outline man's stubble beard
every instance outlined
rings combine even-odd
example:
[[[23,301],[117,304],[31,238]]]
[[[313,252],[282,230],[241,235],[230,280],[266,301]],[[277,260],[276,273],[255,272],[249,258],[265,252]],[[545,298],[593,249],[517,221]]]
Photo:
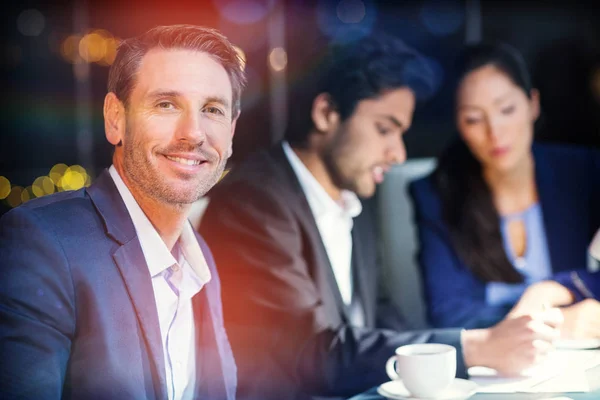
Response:
[[[185,149],[181,148],[177,150],[201,152],[208,162],[213,163],[218,163],[214,170],[198,182],[192,178],[190,185],[194,184],[194,188],[183,191],[179,191],[168,184],[157,169],[151,162],[146,155],[142,143],[133,138],[128,126],[126,133],[127,137],[134,140],[129,145],[123,144],[123,166],[129,181],[149,197],[168,205],[178,207],[182,207],[194,203],[205,195],[218,181],[222,175],[231,152],[229,150],[227,157],[220,161],[202,150],[193,150],[188,145]]]

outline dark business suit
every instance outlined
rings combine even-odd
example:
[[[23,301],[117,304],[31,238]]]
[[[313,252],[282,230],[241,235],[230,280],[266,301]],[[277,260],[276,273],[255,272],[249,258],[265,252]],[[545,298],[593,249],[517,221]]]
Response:
[[[459,331],[400,332],[376,328],[386,325],[399,329],[402,323],[389,312],[381,319],[383,307],[377,305],[378,275],[376,236],[368,210],[355,219],[353,233],[355,295],[361,298],[367,326],[359,328],[351,326],[347,307],[343,303],[327,254],[309,205],[298,180],[281,147],[277,145],[271,150],[258,152],[237,167],[209,193],[210,201],[201,223],[200,230],[212,249],[221,273],[225,322],[238,367],[239,399],[309,399],[313,395],[348,396],[388,380],[384,366],[396,347],[413,342],[444,342],[459,346]]]
[[[574,282],[572,272],[576,272],[589,291],[588,296],[600,297],[600,273],[591,273],[586,271],[588,248],[594,234],[600,226],[600,155],[597,151],[575,147],[537,144],[532,148],[535,164],[535,177],[545,230],[553,279],[570,289],[579,301],[585,296]],[[458,254],[452,244],[442,214],[442,206],[432,176],[411,183],[410,190],[414,203],[420,241],[419,261],[423,272],[429,319],[432,326],[478,328],[491,326],[505,317],[510,307],[486,305],[486,283],[474,275]]]
[[[150,274],[131,219],[110,175],[105,170],[90,188],[49,196],[28,202],[4,215],[0,224],[0,392],[3,399],[21,398],[42,399],[167,399],[165,369],[160,330]],[[222,324],[219,280],[212,257],[202,238],[197,236],[213,278],[193,299],[197,341],[196,379],[197,399],[235,399],[236,368]]]

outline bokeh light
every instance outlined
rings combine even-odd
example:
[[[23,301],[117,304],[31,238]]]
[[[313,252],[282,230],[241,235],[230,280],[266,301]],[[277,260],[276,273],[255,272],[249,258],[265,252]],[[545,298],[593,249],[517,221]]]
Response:
[[[5,199],[7,198],[11,191],[11,184],[9,180],[5,177],[4,176],[0,176],[0,200]]]
[[[55,191],[55,187],[54,183],[49,177],[45,176],[43,178],[42,184],[42,188],[45,194],[53,194]]]
[[[45,19],[43,14],[39,11],[35,9],[27,9],[20,13],[17,19],[17,27],[20,33],[26,36],[39,36],[43,31],[45,27]]]
[[[62,42],[60,51],[63,58],[66,61],[73,64],[81,61],[79,54],[79,44],[81,37],[77,35],[70,35]]]
[[[459,2],[455,0],[446,0],[442,1],[438,0],[429,0],[424,2],[420,11],[420,17],[422,22],[428,30],[428,31],[437,36],[445,36],[456,32],[464,22],[464,6]]]
[[[79,45],[79,54],[82,59],[88,62],[97,62],[101,60],[105,57],[106,53],[106,45],[105,38],[98,33],[94,32],[87,34],[80,40]]]
[[[49,174],[50,179],[51,179],[56,186],[58,186],[58,183],[66,171],[68,167],[66,164],[60,163],[52,167]]]
[[[119,39],[111,37],[105,38],[105,43],[106,49],[104,57],[98,62],[101,65],[108,66],[112,65],[116,57],[117,51],[120,41]]]
[[[16,207],[22,203],[21,197],[22,191],[23,193],[23,188],[19,186],[13,186],[11,191],[9,195],[6,197],[6,201],[9,206],[12,207]]]
[[[36,197],[33,191],[31,186],[27,186],[21,193],[21,202],[24,203]]]
[[[338,18],[343,22],[347,24],[359,23],[365,16],[366,12],[366,8],[364,3],[360,0],[343,0],[338,3],[336,10]]]
[[[109,32],[103,29],[96,29],[86,34],[82,37],[78,35],[71,35],[64,39],[61,45],[60,52],[63,59],[70,63],[76,64],[85,63],[96,63],[103,66],[111,66],[116,57],[118,47],[121,40],[115,37]],[[75,72],[78,80],[87,79],[87,68],[82,69],[78,72],[77,67]]]
[[[41,197],[45,195],[55,193],[55,187],[53,181],[47,176],[42,176],[37,178],[34,182],[32,186],[32,191],[36,197]]]
[[[86,185],[86,181],[88,181],[88,175],[84,168],[78,165],[74,165],[67,168],[59,182],[57,186],[58,186],[59,190],[65,191],[72,190],[78,190],[82,188]]]
[[[43,187],[43,178],[45,177],[38,177],[34,182],[32,185],[32,190],[33,194],[37,197],[42,197],[45,193]]]
[[[285,69],[287,65],[288,58],[287,57],[287,52],[281,47],[277,47],[272,49],[269,55],[269,65],[274,71],[279,72]]]
[[[223,17],[237,24],[250,24],[255,23],[263,19],[271,10],[274,4],[274,0],[212,0],[215,6]]]
[[[82,166],[78,165],[67,166],[66,164],[60,163],[52,167],[48,175],[36,178],[32,185],[25,188],[18,186],[11,186],[10,180],[0,175],[0,200],[4,200],[10,207],[15,207],[34,198],[49,195],[59,191],[77,190],[91,185],[92,178]]]
[[[343,43],[352,42],[368,35],[372,32],[377,18],[377,11],[373,1],[343,0],[339,2],[335,2],[328,0],[320,0],[317,5],[316,9],[318,26],[321,31],[334,42]]]

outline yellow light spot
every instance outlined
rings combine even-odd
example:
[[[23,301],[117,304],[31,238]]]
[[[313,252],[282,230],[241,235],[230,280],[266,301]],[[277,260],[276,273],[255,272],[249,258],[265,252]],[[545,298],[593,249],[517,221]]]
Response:
[[[238,56],[240,60],[240,64],[242,71],[245,70],[246,62],[247,58],[245,53],[241,48],[237,46],[233,46],[238,55]]]
[[[79,44],[81,40],[81,36],[76,35],[69,36],[62,42],[60,51],[62,56],[66,61],[74,64],[81,61],[79,54]]]
[[[270,66],[274,71],[278,72],[282,71],[286,68],[287,64],[287,52],[281,46],[276,48],[272,49],[269,55],[269,62]]]
[[[22,200],[21,199],[21,194],[23,190],[23,188],[19,186],[14,186],[11,191],[9,195],[7,196],[6,201],[10,207],[16,207],[21,204]]]
[[[79,172],[78,168],[69,167],[63,176],[60,182],[60,187],[64,190],[76,190],[80,189],[84,186],[85,182],[85,176],[80,172]],[[77,167],[82,168],[78,166],[73,166]]]
[[[113,36],[110,32],[104,29],[96,29],[91,32],[100,36],[105,39],[112,38]]]
[[[69,167],[68,166],[68,170],[74,171],[79,173],[81,174],[85,174],[86,172],[85,168],[79,165],[73,165]]]
[[[30,200],[35,197],[32,191],[32,187],[30,186],[26,187],[28,188],[23,189],[23,190],[21,193],[21,199],[22,203],[24,203]]]
[[[42,187],[45,194],[53,194],[55,191],[55,187],[54,182],[50,178],[45,176],[44,178],[43,176]]]
[[[11,186],[10,182],[6,177],[2,176],[0,176],[0,200],[7,198],[11,191]]]
[[[48,178],[46,177],[38,177],[34,182],[32,186],[32,191],[36,198],[37,197],[41,197],[45,195],[46,194],[43,187],[44,178]]]
[[[101,60],[105,56],[106,52],[106,47],[105,38],[96,32],[87,34],[83,37],[79,43],[79,54],[81,58],[88,62],[96,62]]]
[[[62,177],[66,171],[68,167],[66,164],[59,163],[52,167],[49,174],[50,179],[54,182],[55,185],[59,186],[59,183]]]
[[[118,47],[120,43],[118,39],[114,38],[105,38],[106,51],[104,57],[100,60],[98,62],[99,65],[109,66],[113,64],[116,57]]]

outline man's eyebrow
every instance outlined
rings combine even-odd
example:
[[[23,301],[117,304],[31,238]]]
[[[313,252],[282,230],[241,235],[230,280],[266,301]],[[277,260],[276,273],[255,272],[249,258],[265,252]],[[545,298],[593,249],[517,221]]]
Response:
[[[219,103],[228,108],[230,107],[229,101],[225,98],[221,96],[210,96],[206,99],[206,103]]]
[[[181,96],[181,93],[177,91],[168,90],[164,90],[158,89],[160,90],[156,90],[149,93],[148,96],[151,99],[156,99],[164,97],[167,98],[173,98]]]
[[[147,95],[151,100],[155,100],[161,98],[174,98],[183,96],[182,92],[170,90],[163,90],[159,89],[151,92]],[[208,103],[217,103],[221,104],[227,108],[231,107],[230,106],[229,101],[225,98],[221,96],[209,96],[205,102]]]

